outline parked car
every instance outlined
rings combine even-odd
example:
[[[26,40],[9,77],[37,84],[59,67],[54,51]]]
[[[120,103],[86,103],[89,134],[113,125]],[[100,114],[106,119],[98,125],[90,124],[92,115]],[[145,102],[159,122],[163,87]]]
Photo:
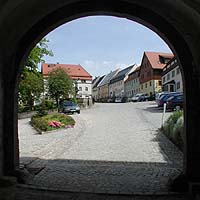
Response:
[[[114,103],[115,101],[115,97],[111,97],[113,98],[110,98],[106,101],[109,103]]]
[[[115,99],[115,103],[122,103],[122,98],[120,97],[116,97]]]
[[[179,94],[183,94],[179,92],[171,92],[169,93],[163,94],[157,101],[158,108],[159,107],[163,107],[164,103],[166,103],[166,101],[167,101],[169,97]]]
[[[122,97],[122,102],[124,103],[128,102],[128,97],[124,97],[126,96]]]
[[[162,92],[156,93],[155,98],[156,102],[164,95],[169,94],[171,92],[164,91]]]
[[[183,94],[178,94],[173,96],[172,96],[167,99],[166,106],[167,109],[176,110],[181,110],[183,107],[184,98],[183,100]]]
[[[130,99],[134,102],[141,101],[144,99],[144,94],[143,93],[139,93],[137,94]]]
[[[131,101],[136,102],[147,101],[148,100],[150,96],[146,94],[143,93],[139,93],[137,94],[131,98]]]
[[[60,112],[67,113],[76,113],[80,114],[80,107],[75,103],[71,101],[61,101],[59,105],[58,111]]]

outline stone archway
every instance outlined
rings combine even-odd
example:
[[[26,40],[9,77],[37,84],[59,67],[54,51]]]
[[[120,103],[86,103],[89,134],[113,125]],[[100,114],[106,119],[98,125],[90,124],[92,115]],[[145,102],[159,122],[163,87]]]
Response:
[[[83,16],[98,15],[110,15],[128,18],[138,22],[150,28],[161,36],[171,48],[181,64],[184,83],[186,104],[185,121],[185,176],[190,181],[200,181],[200,174],[199,170],[200,164],[200,137],[197,130],[200,128],[199,105],[196,96],[200,95],[200,78],[199,73],[200,67],[200,59],[199,55],[200,49],[200,43],[199,39],[200,31],[200,4],[197,2],[192,4],[189,0],[181,1],[166,0],[160,1],[156,0],[152,1],[144,0],[63,0],[52,1],[46,0],[41,1],[37,0],[32,0],[28,1],[18,0],[13,1],[9,0],[0,4],[0,50],[1,82],[0,95],[1,99],[0,114],[1,118],[0,125],[0,175],[7,175],[12,174],[19,165],[17,126],[17,90],[18,80],[22,66],[24,60],[34,45],[44,36],[52,30],[64,23]]]

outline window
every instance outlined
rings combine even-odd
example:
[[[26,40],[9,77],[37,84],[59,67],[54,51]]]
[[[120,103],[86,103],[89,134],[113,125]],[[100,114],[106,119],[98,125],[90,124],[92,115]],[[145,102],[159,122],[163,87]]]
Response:
[[[177,76],[180,72],[180,69],[178,67],[176,70],[176,71]]]
[[[176,86],[177,90],[180,89],[180,82],[177,82]]]
[[[149,86],[151,86],[151,80],[149,83]]]
[[[161,86],[161,81],[158,81],[158,85]]]
[[[88,87],[85,87],[85,91],[88,91]]]
[[[173,70],[172,73],[172,77],[176,76],[175,75],[175,70]]]
[[[86,80],[81,80],[82,83],[86,83]]]
[[[170,78],[170,73],[168,73],[167,76],[167,80],[171,79]]]
[[[179,100],[183,100],[183,95],[179,95],[181,96],[177,96],[176,99]]]
[[[174,85],[170,84],[169,87],[170,85],[170,92],[174,92]]]
[[[166,77],[164,75],[163,79],[163,83],[165,83],[165,79]]]
[[[79,91],[82,91],[82,87],[79,87]]]
[[[145,83],[145,88],[147,88],[147,83]]]

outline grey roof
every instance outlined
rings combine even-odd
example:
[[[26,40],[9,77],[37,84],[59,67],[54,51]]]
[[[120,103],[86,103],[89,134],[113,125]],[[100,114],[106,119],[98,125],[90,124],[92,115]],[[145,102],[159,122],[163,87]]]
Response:
[[[132,65],[118,72],[118,74],[110,80],[110,83],[114,83],[124,79],[125,77],[135,65]]]
[[[95,77],[92,81],[92,85],[97,84],[95,83],[99,80],[100,76]]]
[[[96,88],[97,86],[101,81],[104,77],[105,75],[101,76],[100,78],[100,76],[95,79],[94,79],[93,83],[92,88]]]
[[[119,70],[118,68],[117,70],[113,71],[112,70],[109,74],[105,75],[105,76],[99,84],[98,87],[108,84],[109,84],[110,80],[114,77]]]

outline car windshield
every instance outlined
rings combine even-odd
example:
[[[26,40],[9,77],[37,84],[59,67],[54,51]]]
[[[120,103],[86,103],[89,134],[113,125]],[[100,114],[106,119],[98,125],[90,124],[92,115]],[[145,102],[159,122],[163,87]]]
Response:
[[[171,100],[174,99],[174,96],[170,96],[167,100]]]
[[[68,101],[69,102],[65,102],[64,101],[63,106],[76,106],[76,104],[72,102]]]

